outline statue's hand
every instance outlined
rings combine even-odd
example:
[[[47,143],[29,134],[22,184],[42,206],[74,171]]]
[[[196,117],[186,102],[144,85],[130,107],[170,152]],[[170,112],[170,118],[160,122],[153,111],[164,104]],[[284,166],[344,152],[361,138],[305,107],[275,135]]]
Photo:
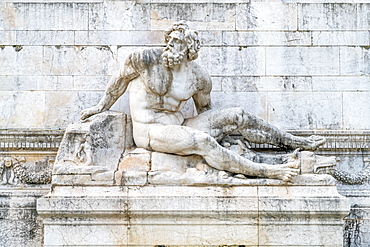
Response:
[[[92,107],[86,109],[82,111],[80,115],[81,115],[81,120],[84,120],[89,117],[96,114],[101,112],[99,108],[96,106]]]

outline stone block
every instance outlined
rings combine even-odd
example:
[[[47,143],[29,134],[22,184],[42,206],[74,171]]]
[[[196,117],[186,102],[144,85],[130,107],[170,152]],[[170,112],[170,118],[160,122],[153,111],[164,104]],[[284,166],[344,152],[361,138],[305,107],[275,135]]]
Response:
[[[350,3],[335,4],[331,3],[327,4],[318,4],[314,3],[312,4],[302,4],[298,5],[298,30],[340,30],[342,31],[347,30],[351,31],[356,30],[361,30],[363,25],[358,22],[357,15],[357,5]]]
[[[346,202],[341,200],[336,196],[337,194],[335,187],[330,188],[326,187],[298,187],[292,187],[287,191],[283,191],[283,187],[264,187],[259,191],[260,195],[259,199],[260,211],[260,244],[269,245],[302,246],[307,245],[311,246],[315,245],[336,246],[341,246],[341,241],[334,245],[337,240],[342,239],[342,231],[334,230],[343,227],[341,219],[346,213]],[[315,212],[308,218],[302,217],[302,213],[306,211]],[[324,200],[321,200],[319,195],[323,193],[327,194]],[[298,238],[291,237],[298,232]],[[273,200],[270,195],[277,195]]]
[[[292,92],[307,92],[312,91],[312,77],[309,76],[305,77],[292,77],[294,76],[286,77],[270,77],[266,76],[262,77],[256,76],[244,77],[240,77],[236,76],[234,77],[222,77],[221,81],[222,85],[222,91],[225,92],[287,92],[285,91]]]
[[[17,30],[88,30],[88,4],[64,3],[37,3],[33,2],[25,3],[20,2],[15,4],[11,3],[5,4],[3,6],[4,10],[0,12],[2,21],[0,25],[0,29]],[[54,13],[51,16],[50,13]]]
[[[13,45],[15,46],[6,46],[0,47],[0,75],[41,75],[42,68],[42,64],[43,48],[40,46],[19,46]]]
[[[370,75],[370,65],[369,67],[370,59],[370,49],[369,45],[364,47],[341,47],[340,50],[340,69],[341,75]]]
[[[271,123],[285,130],[290,129],[338,129],[342,128],[342,94],[338,92],[316,93],[295,92],[289,93],[274,93],[268,93],[267,106],[268,104],[268,116],[267,120]]]
[[[93,186],[102,185],[114,185],[115,173],[118,164],[122,154],[125,150],[133,145],[131,123],[129,119],[125,114],[111,111],[107,111],[90,117],[82,122],[71,124],[67,128],[64,136],[59,148],[53,172],[52,185],[82,185],[86,186],[89,185]]]
[[[76,45],[106,45],[110,46],[119,45],[141,46],[148,45],[157,45],[159,46],[163,44],[163,32],[161,31],[115,31],[95,30],[93,31],[80,31],[76,32]]]
[[[266,75],[283,75],[290,76],[295,75],[299,76],[304,75],[339,75],[339,47],[266,47]]]
[[[203,47],[199,55],[199,59],[198,63],[206,69],[212,75],[255,75],[265,75],[265,48],[257,47],[249,47],[245,48],[239,47]]]
[[[42,71],[44,75],[103,75],[112,74],[111,67],[117,68],[115,57],[113,57],[114,52],[107,46],[90,46],[86,47],[78,46],[44,46],[43,66]]]
[[[87,172],[85,171],[81,171],[84,169],[79,169],[81,170],[76,171],[76,174],[53,174],[52,179],[52,184],[55,186],[60,185],[64,186],[68,185],[81,186],[81,185],[88,186],[101,186],[114,185],[114,171],[109,171],[105,170],[101,172],[100,171],[95,173],[81,174],[82,173]],[[55,168],[58,169],[58,167]]]
[[[73,30],[59,31],[50,30],[44,31],[34,31],[22,30],[20,31],[15,31],[16,35],[16,42],[12,43],[14,44],[19,45],[23,45],[25,44],[33,46],[57,45],[74,45],[75,43],[75,33]]]
[[[137,148],[129,152],[123,156],[118,165],[118,170],[115,174],[115,180],[117,185],[146,185],[148,181],[148,171],[150,170],[152,161],[151,160],[151,152],[147,150],[141,148]]]
[[[54,192],[38,201],[38,213],[44,218],[45,234],[45,246],[60,245],[75,246],[79,245],[90,246],[103,245],[103,235],[105,245],[146,246],[163,245],[198,246],[206,244],[211,245],[246,245],[256,246],[262,243],[272,246],[298,246],[300,241],[309,246],[308,232],[311,243],[328,246],[339,246],[343,243],[339,236],[342,232],[343,226],[343,217],[349,212],[349,201],[337,193],[335,186],[257,186],[216,187],[150,186],[131,186],[121,188],[121,191],[115,187],[62,187],[55,187]],[[117,227],[111,229],[112,224]]]
[[[291,224],[289,220],[285,219],[286,221],[283,220],[280,225],[275,225],[267,223],[260,226],[259,229],[260,234],[259,243],[260,246],[324,246],[333,247],[342,246],[342,242],[337,240],[342,238],[342,230],[338,230],[339,226],[333,226],[331,221],[329,224],[316,223],[318,224],[313,226],[303,223],[299,223]]]
[[[236,30],[297,30],[297,4],[287,4],[280,2],[252,2],[249,4],[239,4],[236,10],[236,14],[239,18],[236,18]]]
[[[59,226],[54,226],[49,223],[45,232],[44,247],[59,246],[77,246],[86,245],[86,243],[95,243],[95,246],[103,246],[110,243],[114,242],[116,246],[125,246],[125,243],[127,243],[127,229],[126,224],[118,223],[116,222],[120,220],[111,219],[106,221],[102,224],[97,218],[97,225],[93,226],[92,227],[91,223],[87,224],[83,224],[79,218],[69,219],[63,222],[63,225]],[[77,236],[76,233],[84,233]],[[88,221],[91,222],[95,220],[93,219]],[[102,230],[103,227],[106,230]]]
[[[312,77],[312,87],[313,91],[336,91],[340,92],[347,91],[354,91],[358,92],[365,91],[370,91],[369,76],[338,76],[322,77],[318,77],[314,76],[316,77]]]
[[[145,149],[141,148],[137,148],[125,155],[124,156],[121,160],[118,166],[118,170],[121,171],[130,171],[147,172],[150,170],[151,160],[151,152]]]
[[[267,104],[266,106],[267,95],[266,93],[256,92],[216,92],[212,93],[213,103],[215,108],[232,107],[238,106],[245,110],[262,118],[267,120]]]
[[[311,45],[311,33],[306,31],[305,32],[295,31],[286,31],[280,32],[274,31],[246,31],[230,32],[228,31],[223,33],[223,44],[228,45],[251,46],[288,46],[307,45]]]
[[[362,30],[367,31],[370,29],[370,17],[368,13],[369,13],[370,9],[370,4],[368,1],[364,0],[359,0],[359,4],[356,5],[357,9],[357,18],[356,23],[358,27],[358,29]]]
[[[94,185],[93,181],[92,183],[91,175],[89,174],[84,174],[76,175],[78,174],[68,175],[59,175],[55,174],[52,178],[52,184],[55,185]],[[102,184],[97,184],[100,185],[104,185]]]
[[[45,121],[45,111],[46,107],[45,102],[45,92],[39,91],[13,92],[11,91],[0,92],[0,101],[2,102],[0,106],[0,125],[3,128],[43,128]]]
[[[16,33],[13,31],[0,31],[0,45],[12,45],[16,44]],[[1,10],[1,6],[0,8]]]
[[[204,246],[205,243],[209,246],[218,246],[222,244],[221,246],[235,246],[232,244],[237,244],[249,246],[258,246],[258,230],[253,225],[241,224],[237,224],[233,221],[224,224],[202,225],[197,224],[190,227],[184,227],[183,224],[184,219],[180,218],[181,219],[174,219],[172,224],[170,223],[165,224],[163,223],[153,223],[149,225],[132,225],[130,228],[128,239],[129,246],[149,246],[158,243],[163,246]]]
[[[218,30],[206,30],[202,31],[199,31],[198,33],[202,47],[209,46],[219,46],[223,44],[223,39],[224,31]]]
[[[10,76],[4,75],[0,75],[0,81],[2,82],[0,85],[0,91],[37,91],[45,93],[45,91],[50,91],[63,90],[65,91],[74,89],[74,76],[56,76],[22,75],[16,75]],[[85,84],[86,89],[99,89],[97,85],[98,83],[91,79],[92,83],[89,88]],[[76,83],[76,87],[79,87],[82,82],[78,81]],[[85,81],[92,77],[83,77]],[[95,80],[99,79],[94,77]]]
[[[137,4],[133,1],[111,1],[108,3],[99,3],[89,4],[89,30],[112,30],[117,31],[126,30],[150,30],[150,6],[145,4]]]
[[[73,89],[81,91],[92,90],[97,90],[104,91],[111,77],[112,76],[107,75],[99,76],[85,76],[81,75],[83,76],[75,76],[74,79],[74,85]]]
[[[265,49],[260,47],[256,47],[238,48],[234,47],[232,48],[225,48],[223,52],[223,57],[224,59],[222,65],[224,69],[222,74],[241,75],[265,75],[265,63],[266,65],[265,56]]]
[[[81,174],[85,174],[83,169],[90,166],[94,169],[100,169],[99,167],[105,168],[109,171],[113,171],[117,169],[118,162],[124,150],[132,145],[132,131],[128,125],[130,124],[125,114],[111,111],[107,111],[93,116],[82,122],[69,125],[66,131],[59,149],[54,168],[56,169],[60,166],[82,166],[81,170]],[[76,170],[77,174],[79,174],[79,169]],[[113,182],[113,173],[111,179]]]
[[[174,22],[180,20],[187,20],[189,24],[193,29],[201,31],[202,30],[235,30],[235,4],[223,3],[224,4],[202,3],[198,4],[184,3],[178,3],[154,4],[151,4],[151,30],[166,30]]]
[[[199,53],[199,58],[198,56],[197,63],[200,65],[211,74],[211,76],[217,75],[221,75],[226,67],[222,66],[224,61],[224,49],[220,48],[210,47],[202,47]]]
[[[38,90],[38,83],[44,79],[42,76],[20,76],[22,75],[17,76],[13,76],[1,75],[0,78],[1,83],[0,84],[0,91],[21,91]],[[51,78],[46,78],[49,79]]]
[[[102,96],[103,92],[97,91],[76,92],[68,91],[50,91],[45,93],[45,99],[46,103],[45,110],[45,127],[51,127],[65,129],[70,123],[74,122],[79,121],[80,117],[80,113],[82,110],[97,104]]]
[[[365,102],[369,102],[370,98],[370,92],[343,92],[343,122],[344,128],[349,129],[370,129],[370,110],[368,106]]]
[[[338,45],[345,46],[369,46],[370,44],[370,33],[367,31],[316,31],[312,32],[312,44],[315,45],[327,45],[334,46]]]

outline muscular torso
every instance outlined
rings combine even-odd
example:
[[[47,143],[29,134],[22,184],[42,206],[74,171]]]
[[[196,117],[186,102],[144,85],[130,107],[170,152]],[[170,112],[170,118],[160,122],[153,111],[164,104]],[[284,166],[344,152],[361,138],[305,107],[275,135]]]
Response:
[[[191,70],[187,69],[177,73],[173,73],[173,78],[168,88],[167,92],[163,93],[162,95],[149,87],[145,78],[139,77],[133,80],[130,84],[130,106],[132,118],[134,122],[149,124],[174,124],[181,125],[184,120],[182,115],[179,111],[188,99],[190,99],[197,91],[197,81]]]
[[[153,63],[146,64],[140,72],[140,76],[131,81],[129,89],[130,97],[130,107],[134,130],[134,138],[137,145],[143,147],[147,146],[148,127],[153,124],[170,125],[180,125],[184,122],[184,118],[180,111],[185,102],[207,86],[208,81],[201,77],[203,71],[195,62],[189,62],[183,63],[178,69],[168,69],[159,61]]]

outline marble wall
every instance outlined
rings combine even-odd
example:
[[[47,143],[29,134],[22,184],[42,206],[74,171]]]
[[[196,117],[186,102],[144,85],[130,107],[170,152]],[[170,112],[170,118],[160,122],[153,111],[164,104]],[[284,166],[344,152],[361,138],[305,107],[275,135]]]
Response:
[[[65,128],[67,124],[78,119],[79,111],[97,103],[110,77],[130,52],[140,47],[163,46],[163,30],[176,20],[187,19],[191,27],[200,31],[203,46],[198,62],[210,72],[214,81],[213,96],[215,107],[226,103],[239,105],[282,128],[306,130],[319,129],[370,129],[370,108],[365,104],[370,98],[369,68],[370,52],[369,16],[370,4],[365,0],[346,1],[342,0],[321,1],[317,0],[262,1],[258,0],[244,1],[240,0],[216,1],[168,1],[162,0],[120,1],[98,0],[91,1],[73,0],[53,1],[8,0],[0,2],[0,98],[2,102],[0,112],[0,128]],[[115,105],[115,109],[128,112],[126,95]]]
[[[62,133],[69,123],[78,120],[80,111],[98,102],[110,77],[119,67],[130,52],[138,48],[163,46],[163,32],[173,22],[183,19],[188,20],[191,27],[200,31],[202,46],[198,62],[210,72],[213,80],[213,103],[217,107],[227,104],[240,106],[280,127],[303,135],[314,133],[329,136],[331,141],[320,150],[321,154],[341,156],[340,169],[352,172],[359,172],[369,164],[362,161],[370,155],[369,137],[370,123],[370,31],[370,4],[368,0],[177,0],[2,0],[0,7],[0,156],[7,157],[18,155],[26,156],[31,166],[39,167],[46,157],[55,156]],[[2,202],[0,209],[0,225],[7,231],[0,232],[0,246],[15,246],[27,242],[31,246],[39,246],[42,242],[41,232],[42,224],[36,213],[36,198],[47,193],[48,185],[31,186],[26,183],[15,185],[6,184],[0,186],[0,198]],[[366,246],[370,244],[368,232],[370,228],[370,185],[368,181],[361,185],[339,185],[340,192],[352,199],[353,208],[346,222],[345,246]],[[127,94],[114,105],[113,109],[129,113]],[[31,203],[7,203],[19,200],[19,195],[27,197]],[[187,117],[193,114],[193,108],[189,105],[186,109]],[[24,208],[33,212],[30,219],[25,212]],[[24,220],[25,224],[18,224],[19,220]],[[18,230],[19,234],[10,235]]]

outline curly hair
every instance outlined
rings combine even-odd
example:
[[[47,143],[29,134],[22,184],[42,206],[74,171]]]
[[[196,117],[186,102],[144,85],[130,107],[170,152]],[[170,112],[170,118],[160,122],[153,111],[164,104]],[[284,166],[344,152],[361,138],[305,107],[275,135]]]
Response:
[[[188,57],[189,61],[194,60],[198,57],[198,52],[200,49],[200,41],[198,37],[198,32],[194,30],[189,29],[188,25],[187,25],[186,21],[182,20],[173,24],[170,28],[165,31],[165,41],[167,44],[170,38],[169,34],[170,35],[173,31],[178,31],[184,34],[184,39],[187,44],[188,52]]]

